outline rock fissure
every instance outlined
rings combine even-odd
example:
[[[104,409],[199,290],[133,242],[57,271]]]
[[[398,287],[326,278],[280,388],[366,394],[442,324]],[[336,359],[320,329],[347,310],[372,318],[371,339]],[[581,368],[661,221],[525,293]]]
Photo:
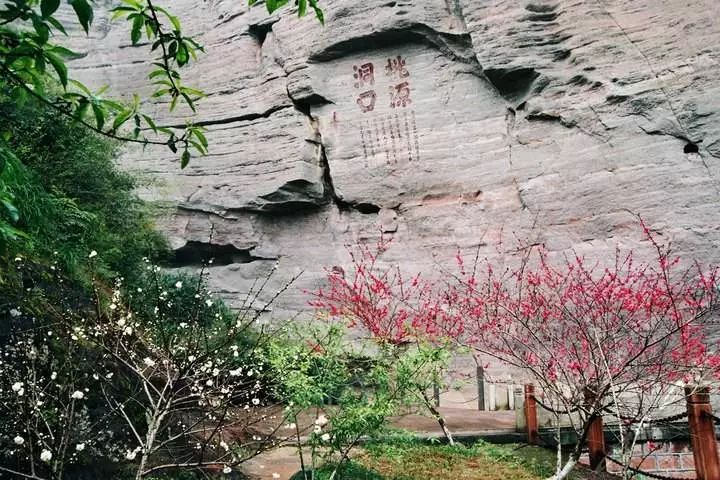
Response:
[[[240,122],[251,121],[264,118],[270,118],[275,113],[282,110],[294,107],[291,105],[276,105],[262,112],[257,113],[253,113],[218,119],[212,120],[201,120],[193,123],[197,126],[207,126],[222,125]],[[185,124],[173,124],[169,125],[163,125],[157,128],[171,128],[176,129],[185,128]]]

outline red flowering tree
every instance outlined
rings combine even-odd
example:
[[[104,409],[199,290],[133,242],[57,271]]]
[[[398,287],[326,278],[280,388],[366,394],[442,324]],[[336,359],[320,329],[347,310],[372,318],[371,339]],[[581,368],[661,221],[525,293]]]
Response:
[[[444,283],[429,283],[419,276],[405,277],[397,266],[382,268],[379,257],[389,245],[382,238],[375,249],[360,245],[352,254],[352,271],[348,273],[337,266],[327,272],[327,288],[316,291],[312,305],[331,317],[345,320],[351,326],[382,344],[396,347],[403,344],[429,342],[438,348],[455,347],[469,348],[478,356],[489,356],[528,373],[558,410],[574,414],[562,416],[578,434],[575,449],[567,463],[559,465],[555,479],[565,478],[578,460],[590,428],[596,418],[610,413],[618,422],[622,447],[630,451],[641,426],[663,413],[670,404],[679,400],[677,383],[697,382],[711,375],[719,357],[707,347],[706,334],[717,306],[718,270],[704,269],[698,264],[685,265],[665,247],[660,245],[642,224],[651,248],[651,261],[638,261],[634,253],[617,250],[607,264],[572,254],[554,262],[541,247],[523,249],[520,258],[506,259],[517,266],[500,268],[488,261],[474,264],[469,272],[458,254],[459,274],[444,276]]]
[[[577,444],[568,462],[558,469],[555,478],[564,478],[578,460],[593,420],[607,412],[613,413],[620,422],[621,444],[633,443],[637,431],[634,427],[661,413],[671,400],[675,382],[697,380],[707,375],[715,357],[706,347],[705,334],[717,302],[718,270],[702,268],[696,264],[686,268],[665,248],[656,243],[646,227],[645,232],[654,250],[654,259],[649,262],[638,261],[633,254],[616,251],[609,267],[574,254],[555,264],[541,247],[528,249],[516,268],[496,269],[489,263],[468,273],[459,257],[460,275],[454,278],[440,296],[431,327],[426,330],[528,372],[559,409],[577,414],[565,416],[577,433]]]

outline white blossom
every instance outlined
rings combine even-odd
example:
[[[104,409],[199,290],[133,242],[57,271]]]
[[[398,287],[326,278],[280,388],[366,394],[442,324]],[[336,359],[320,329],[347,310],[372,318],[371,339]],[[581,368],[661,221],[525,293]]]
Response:
[[[134,460],[136,457],[136,451],[127,451],[125,457],[128,460]]]
[[[212,306],[213,305],[213,301],[211,299],[207,299],[209,300],[205,300],[207,301],[205,302],[208,307]]]
[[[84,450],[85,448],[85,443],[78,443],[75,448],[76,450],[76,451],[80,452]]]
[[[19,436],[14,437],[13,442],[17,445],[23,445],[25,440],[24,439],[23,437],[18,435]]]
[[[260,401],[258,398],[253,398],[252,401],[253,405],[259,405]]]
[[[328,421],[327,417],[323,414],[321,414],[315,421],[314,423],[318,426],[322,427],[326,425],[327,425]]]
[[[230,474],[232,471],[231,467],[230,467],[226,465],[223,469],[222,472],[225,474]]]
[[[23,385],[24,385],[23,382],[15,382],[11,387],[14,392],[17,392],[22,389]]]
[[[17,309],[14,308],[10,310],[9,313],[12,317],[17,317],[21,315],[21,312]]]
[[[146,366],[151,367],[155,366],[156,362],[150,358],[149,357],[145,357],[143,360],[143,362]]]
[[[94,250],[92,250],[89,255],[88,257],[91,258],[95,258],[93,257],[97,256],[97,252]]]
[[[321,440],[327,442],[331,439],[330,434],[326,433],[321,436]]]
[[[72,393],[71,398],[74,399],[83,399],[84,397],[84,393],[81,391],[76,391]]]
[[[52,458],[52,454],[49,450],[45,449],[43,449],[40,455],[40,457],[41,461],[45,462],[49,462]]]
[[[183,285],[184,284],[180,281],[179,281],[175,283],[175,288],[177,289],[181,289]]]

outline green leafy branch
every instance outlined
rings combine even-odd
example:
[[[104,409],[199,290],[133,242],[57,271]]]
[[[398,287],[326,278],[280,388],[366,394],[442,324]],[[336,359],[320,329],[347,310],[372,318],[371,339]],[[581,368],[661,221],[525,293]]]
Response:
[[[318,20],[322,24],[324,24],[324,14],[318,3],[319,0],[295,0],[294,4],[298,9],[298,16],[301,17],[305,16],[309,7],[313,10]],[[274,13],[277,10],[289,4],[291,0],[264,0],[267,9],[270,14]],[[249,5],[251,6],[261,2],[261,0],[248,0]]]
[[[202,155],[207,153],[208,144],[203,129],[189,122],[182,129],[158,127],[152,117],[141,112],[139,96],[134,95],[132,103],[126,104],[103,97],[106,87],[94,93],[80,82],[69,78],[66,61],[80,56],[67,48],[53,44],[49,39],[57,33],[68,35],[62,24],[53,16],[59,7],[59,0],[13,0],[0,9],[0,85],[10,88],[17,97],[28,95],[73,118],[93,131],[119,141],[149,145],[164,145],[175,153],[181,151],[181,167],[185,167],[189,162],[192,150]],[[125,17],[131,25],[131,41],[136,46],[143,32],[152,43],[152,51],[159,50],[163,53],[155,64],[158,68],[150,73],[149,79],[157,87],[151,98],[170,96],[170,111],[174,110],[181,98],[195,112],[195,102],[205,95],[199,90],[183,85],[178,69],[197,59],[197,51],[204,51],[203,47],[193,39],[183,35],[179,20],[165,9],[154,5],[151,0],[124,0],[123,5],[114,9],[114,18]],[[93,7],[85,0],[69,0],[80,24],[87,34],[93,19]],[[62,91],[59,95],[48,95],[45,87],[57,80]],[[131,121],[135,124],[130,134],[120,134],[121,128]],[[143,134],[150,130],[157,136],[151,139]],[[172,28],[168,28],[160,21],[161,16]],[[52,76],[47,66],[52,66]]]

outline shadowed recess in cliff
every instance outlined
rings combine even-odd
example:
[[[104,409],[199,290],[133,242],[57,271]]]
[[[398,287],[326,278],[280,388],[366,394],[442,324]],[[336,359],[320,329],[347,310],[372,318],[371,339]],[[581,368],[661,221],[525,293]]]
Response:
[[[241,264],[250,263],[256,261],[276,261],[277,257],[264,257],[253,254],[255,247],[251,247],[246,249],[238,248],[230,244],[218,244],[194,241],[188,241],[184,246],[175,250],[174,256],[169,262],[168,266],[176,268],[190,266],[199,266],[212,260],[212,264],[218,266],[223,266],[233,264]]]
[[[390,46],[396,48],[401,45],[413,44],[426,45],[441,52],[449,58],[462,63],[478,65],[470,35],[466,33],[457,34],[445,32],[439,32],[423,24],[415,23],[403,28],[389,29],[343,40],[329,45],[323,49],[312,54],[307,59],[311,62],[328,62],[354,53],[386,49]]]
[[[519,105],[525,101],[531,96],[541,91],[549,81],[533,68],[521,67],[519,68],[488,68],[483,71],[485,75],[506,101],[515,106]]]

